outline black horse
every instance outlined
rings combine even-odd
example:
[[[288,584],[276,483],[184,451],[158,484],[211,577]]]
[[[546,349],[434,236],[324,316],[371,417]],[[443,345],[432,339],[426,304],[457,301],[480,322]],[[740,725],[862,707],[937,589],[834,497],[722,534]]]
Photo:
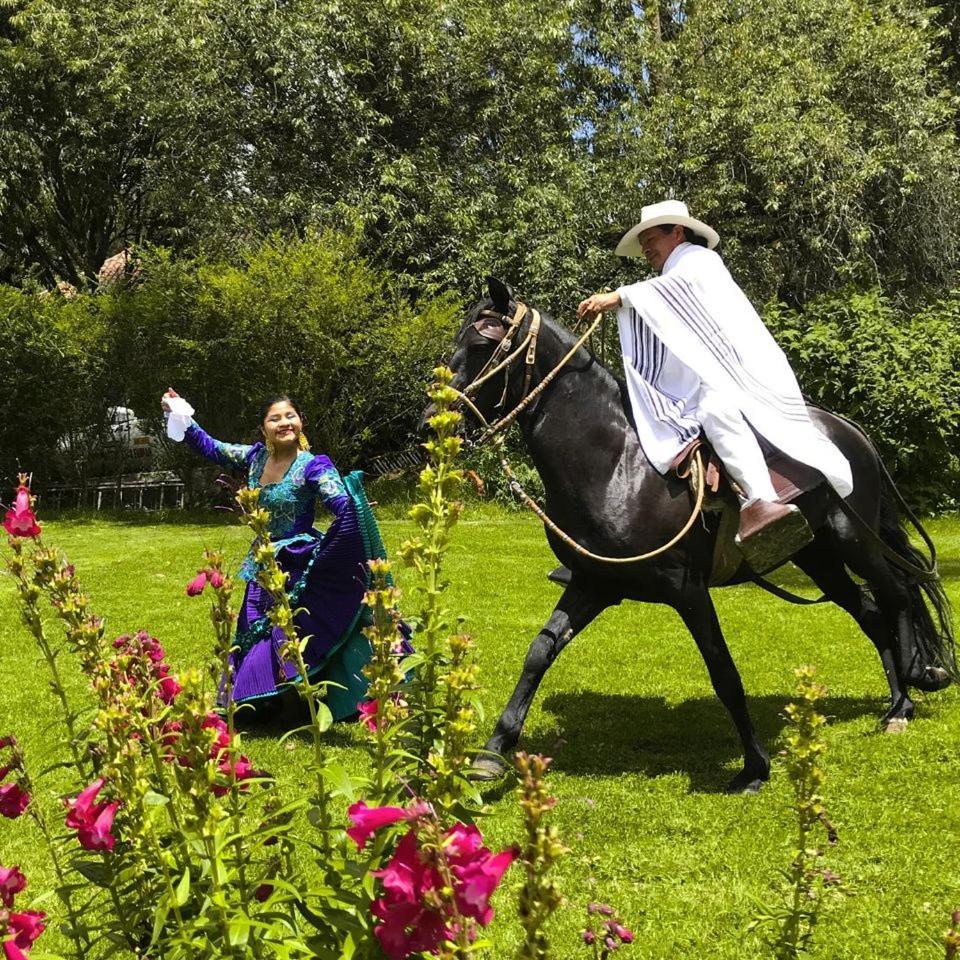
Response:
[[[892,698],[884,721],[902,723],[914,715],[908,688],[937,689],[949,683],[956,671],[949,603],[938,580],[919,582],[885,558],[882,543],[916,564],[922,556],[909,544],[897,506],[897,496],[870,441],[853,424],[811,406],[812,419],[833,440],[851,463],[855,487],[847,502],[874,532],[849,519],[826,483],[797,500],[816,537],[792,559],[832,601],[850,613],[878,650]],[[519,419],[524,441],[544,484],[546,514],[583,547],[598,555],[628,557],[649,551],[670,540],[690,515],[691,499],[687,482],[659,474],[644,456],[633,424],[624,386],[583,347]],[[714,690],[731,715],[744,747],[744,766],[727,787],[732,792],[753,792],[769,777],[769,756],[754,731],[739,673],[728,650],[707,585],[718,524],[696,524],[675,547],[649,561],[617,566],[585,558],[547,530],[549,545],[573,575],[548,622],[530,645],[519,682],[474,768],[479,778],[500,776],[505,767],[503,756],[514,749],[541,678],[566,645],[606,608],[627,599],[668,604],[677,611],[694,638],[705,661]],[[526,389],[533,389],[577,341],[573,334],[544,314],[532,376],[498,374],[479,387],[473,400],[487,419],[516,407]],[[505,327],[515,307],[509,287],[491,279],[488,300],[472,305],[456,338],[451,364],[454,386],[462,390],[479,375],[497,345],[474,326],[483,311],[501,316]],[[751,579],[744,566],[729,584]],[[855,584],[847,569],[866,581],[867,590]],[[530,313],[513,341],[524,337]]]

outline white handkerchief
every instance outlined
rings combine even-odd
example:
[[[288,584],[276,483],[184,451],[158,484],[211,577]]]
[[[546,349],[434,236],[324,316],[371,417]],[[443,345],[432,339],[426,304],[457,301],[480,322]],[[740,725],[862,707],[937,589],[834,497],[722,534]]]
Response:
[[[182,397],[168,397],[166,401],[170,409],[166,414],[167,420],[167,436],[177,442],[181,442],[184,438],[186,431],[192,423],[192,417],[195,411],[193,407]]]

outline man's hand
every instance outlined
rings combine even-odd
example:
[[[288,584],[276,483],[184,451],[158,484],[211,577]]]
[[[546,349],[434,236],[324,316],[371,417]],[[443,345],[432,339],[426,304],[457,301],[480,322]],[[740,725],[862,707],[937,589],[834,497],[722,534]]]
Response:
[[[577,315],[578,319],[583,317],[586,313],[601,313],[621,306],[621,301],[619,295],[614,291],[609,293],[600,293],[592,295],[580,303],[577,309]]]

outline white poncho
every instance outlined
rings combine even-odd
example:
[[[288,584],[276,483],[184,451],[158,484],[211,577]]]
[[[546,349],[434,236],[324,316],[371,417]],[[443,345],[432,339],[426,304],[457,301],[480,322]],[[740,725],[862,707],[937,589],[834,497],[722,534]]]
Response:
[[[676,248],[665,263],[662,276],[618,289],[622,305],[617,315],[628,388],[640,442],[649,460],[661,473],[666,473],[677,454],[700,432],[697,404],[703,385],[739,411],[758,434],[787,455],[820,471],[843,498],[852,492],[851,467],[838,449],[811,421],[795,377],[784,354],[715,252],[687,243]]]

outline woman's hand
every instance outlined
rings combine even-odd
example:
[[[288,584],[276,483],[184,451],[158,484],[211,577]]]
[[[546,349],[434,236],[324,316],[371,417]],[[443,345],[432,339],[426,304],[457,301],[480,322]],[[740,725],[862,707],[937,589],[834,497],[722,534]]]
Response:
[[[168,388],[161,398],[161,403],[162,409],[166,412],[170,412],[170,407],[167,401],[168,398],[173,398],[179,396],[173,388]]]
[[[608,293],[600,293],[592,295],[580,303],[577,309],[577,315],[578,319],[583,317],[586,313],[602,313],[612,309],[618,308],[621,304],[620,296],[615,291]]]

